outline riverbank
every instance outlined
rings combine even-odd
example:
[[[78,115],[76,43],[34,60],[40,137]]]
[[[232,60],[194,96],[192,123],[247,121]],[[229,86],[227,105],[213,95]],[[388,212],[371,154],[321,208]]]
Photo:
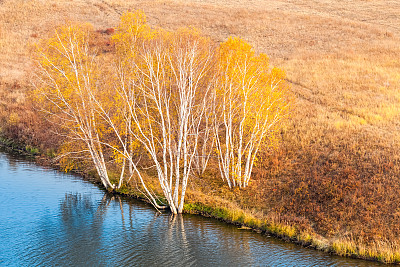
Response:
[[[78,176],[55,171],[50,168],[41,166],[18,156],[0,150],[0,217],[4,220],[0,221],[0,264],[6,266],[113,266],[188,266],[192,265],[207,266],[263,266],[267,265],[310,266],[383,266],[378,263],[335,256],[305,248],[269,236],[263,235],[215,220],[196,215],[183,215],[173,216],[169,213],[157,214],[152,207],[140,201],[114,194],[110,194],[92,184],[85,181]]]
[[[348,257],[393,264],[400,264],[400,254],[398,249],[393,247],[391,243],[386,243],[381,242],[370,245],[347,238],[326,238],[314,232],[303,230],[299,226],[280,222],[276,217],[266,216],[260,216],[260,213],[252,210],[244,210],[235,203],[227,201],[221,198],[210,197],[200,192],[196,192],[189,190],[187,194],[187,200],[184,206],[184,213],[189,214],[195,214],[216,219],[227,223],[236,225],[244,229],[250,229],[261,234],[266,234],[279,238],[288,242],[292,242],[305,247],[344,257]],[[116,190],[115,193],[119,193],[123,195],[140,199],[145,201],[147,200],[136,193],[126,190]]]
[[[233,224],[243,229],[247,229],[252,230],[260,234],[269,235],[309,248],[340,256],[383,262],[383,263],[400,264],[400,253],[389,244],[380,243],[373,246],[361,243],[350,239],[328,238],[321,236],[314,232],[305,230],[299,225],[284,223],[280,223],[278,217],[266,216],[259,212],[250,209],[245,210],[236,203],[229,201],[218,196],[210,196],[200,191],[196,191],[189,189],[187,193],[187,199],[184,208],[184,214],[195,214],[219,220],[229,224]],[[34,161],[40,165],[54,168],[60,170],[60,165],[49,157],[43,155],[39,155],[38,151],[4,138],[0,138],[0,148],[10,153],[14,153]],[[108,192],[143,201],[151,205],[143,195],[133,187],[125,186],[120,189],[113,190]],[[75,170],[71,172],[80,175],[83,179],[91,182],[104,189],[100,181],[94,176],[92,171],[88,170]],[[160,196],[162,192],[157,192]]]

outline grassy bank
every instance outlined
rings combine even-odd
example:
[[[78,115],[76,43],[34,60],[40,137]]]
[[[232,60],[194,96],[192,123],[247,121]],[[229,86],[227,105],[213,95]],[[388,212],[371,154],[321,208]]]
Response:
[[[146,13],[151,24],[171,29],[189,25],[197,27],[217,41],[224,41],[230,35],[243,37],[259,51],[270,55],[272,63],[286,70],[296,102],[290,123],[281,133],[281,145],[276,151],[264,154],[254,170],[254,180],[248,189],[230,191],[219,179],[213,179],[218,173],[207,173],[204,177],[191,179],[186,210],[270,232],[296,242],[336,254],[399,263],[400,243],[400,178],[400,96],[397,91],[400,86],[399,40],[400,7],[392,1],[354,1],[350,3],[302,0],[295,3],[276,1],[240,1],[158,1],[154,2],[142,1],[23,1],[1,1],[0,6],[0,20],[4,26],[0,31],[0,133],[8,140],[13,140],[12,146],[26,152],[37,151],[44,159],[56,154],[61,138],[52,134],[52,128],[38,116],[29,99],[32,79],[30,55],[31,43],[48,35],[56,25],[69,20],[92,23],[99,32],[100,52],[110,48],[105,30],[116,26],[122,12],[140,8]],[[91,168],[89,164],[81,167],[86,170]]]
[[[243,209],[233,202],[220,197],[209,197],[201,191],[192,190],[188,190],[186,203],[184,207],[184,213],[201,215],[239,226],[243,229],[251,229],[258,233],[271,235],[289,242],[295,243],[305,247],[320,250],[324,252],[341,256],[398,264],[400,263],[400,255],[398,247],[393,247],[392,243],[379,242],[372,245],[357,241],[350,238],[326,238],[312,231],[302,230],[297,224],[282,223],[277,216],[267,216],[254,210]],[[39,164],[50,166],[60,169],[60,165],[48,156],[39,154],[37,149],[32,149],[28,147],[0,137],[0,147],[6,151],[35,160]],[[109,193],[119,194],[146,202],[148,202],[145,196],[136,190],[135,187],[128,185]],[[83,169],[71,171],[82,176],[101,187],[103,186],[96,176],[94,170]]]
[[[239,226],[243,229],[250,229],[261,234],[267,234],[305,247],[322,251],[328,253],[345,257],[356,258],[394,264],[400,264],[400,255],[398,247],[394,247],[392,242],[378,242],[371,244],[367,244],[362,241],[356,240],[350,237],[326,238],[312,231],[306,230],[302,230],[298,225],[281,222],[277,217],[263,215],[256,211],[252,210],[244,210],[235,203],[227,201],[222,198],[215,197],[211,198],[198,191],[189,191],[187,200],[184,209],[184,213],[189,214],[195,214],[216,219],[231,224]],[[124,188],[113,193],[115,193],[145,201],[147,199],[132,188]]]
[[[200,203],[190,203],[185,205],[185,213],[197,214],[218,219],[223,221],[252,229],[260,233],[272,235],[287,241],[293,242],[306,247],[315,249],[340,256],[380,261],[380,262],[400,264],[400,255],[397,248],[393,248],[391,244],[377,243],[372,246],[368,245],[349,239],[339,239],[333,240],[327,239],[315,233],[310,233],[306,231],[299,231],[297,227],[292,225],[277,223],[272,219],[258,218],[250,212],[247,212],[240,209],[235,209],[207,206]]]

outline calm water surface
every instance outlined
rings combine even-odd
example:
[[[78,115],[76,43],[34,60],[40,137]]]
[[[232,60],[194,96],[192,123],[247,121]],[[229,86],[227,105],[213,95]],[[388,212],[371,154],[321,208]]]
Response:
[[[158,215],[152,208],[139,202],[109,195],[90,183],[83,181],[78,177],[39,167],[34,164],[0,152],[0,266],[385,266],[377,263],[331,256],[311,249],[307,249],[247,230],[240,230],[236,227],[210,219],[189,215],[173,217],[167,214]]]

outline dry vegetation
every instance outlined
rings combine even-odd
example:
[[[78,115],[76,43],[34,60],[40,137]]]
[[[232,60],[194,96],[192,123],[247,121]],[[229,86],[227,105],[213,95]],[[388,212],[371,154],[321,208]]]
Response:
[[[383,261],[394,261],[399,256],[400,232],[399,222],[400,218],[400,134],[399,127],[400,95],[398,91],[400,84],[400,5],[398,1],[382,0],[332,1],[325,0],[279,1],[231,1],[124,1],[114,0],[26,1],[0,1],[0,128],[6,136],[47,149],[55,145],[42,142],[44,134],[37,123],[38,119],[30,107],[26,92],[31,80],[30,43],[46,36],[56,26],[68,20],[89,22],[101,31],[114,27],[123,11],[141,9],[147,14],[150,24],[172,29],[192,24],[217,41],[225,41],[229,35],[240,36],[271,57],[271,62],[286,70],[296,102],[291,122],[282,133],[283,142],[275,153],[266,155],[255,171],[257,177],[249,189],[235,194],[221,188],[219,193],[242,209],[252,210],[262,217],[267,214],[276,221],[294,224],[299,228],[325,236],[338,254],[362,253],[366,245],[381,253],[367,252]],[[199,200],[211,193],[215,194],[215,188],[204,186],[210,183],[199,180],[192,185],[194,189],[202,188],[201,198],[192,192],[192,198]],[[98,44],[105,50],[109,49],[108,34],[99,32]],[[358,250],[346,249],[347,244],[357,244]]]

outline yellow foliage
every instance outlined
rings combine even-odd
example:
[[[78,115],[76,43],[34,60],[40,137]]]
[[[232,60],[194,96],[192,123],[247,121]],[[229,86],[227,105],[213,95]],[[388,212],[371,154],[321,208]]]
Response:
[[[11,113],[9,116],[8,123],[11,125],[15,125],[19,123],[20,119],[19,115],[16,113]]]
[[[120,23],[117,28],[115,34],[111,37],[116,46],[117,52],[120,56],[128,62],[133,59],[134,59],[137,53],[138,47],[137,47],[139,40],[148,39],[152,39],[155,33],[151,29],[147,24],[146,18],[145,14],[141,11],[137,11],[135,12],[127,12],[122,15]]]
[[[47,80],[39,86],[36,91],[37,99],[53,112],[56,112],[60,109],[68,108],[68,104],[83,101],[85,96],[88,94],[87,90],[97,88],[94,84],[97,78],[98,71],[93,63],[93,54],[89,49],[90,34],[93,27],[89,24],[77,25],[79,24],[68,24],[57,28],[53,37],[42,41],[36,46],[37,52],[37,61],[41,69],[41,78]]]
[[[221,172],[225,180],[232,179],[234,187],[236,182],[241,186],[244,179],[247,186],[251,173],[251,169],[257,159],[257,153],[261,146],[266,147],[272,147],[276,145],[278,139],[276,135],[279,129],[283,126],[282,119],[287,116],[289,107],[288,86],[285,80],[285,72],[277,67],[270,69],[268,57],[264,54],[256,55],[252,47],[244,41],[238,38],[230,38],[219,46],[218,77],[216,93],[217,120],[221,120],[222,127],[218,134],[218,150],[224,150],[218,153],[221,165],[226,170]]]

